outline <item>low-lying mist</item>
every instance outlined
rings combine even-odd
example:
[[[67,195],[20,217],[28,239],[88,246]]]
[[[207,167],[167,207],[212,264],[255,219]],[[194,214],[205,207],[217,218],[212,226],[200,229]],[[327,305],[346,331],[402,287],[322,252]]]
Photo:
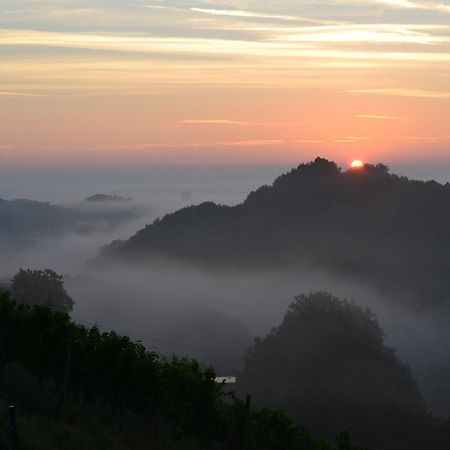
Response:
[[[11,276],[21,267],[51,268],[59,272],[74,274],[81,272],[86,262],[97,255],[98,249],[116,239],[126,239],[157,218],[188,205],[210,200],[229,205],[233,205],[243,201],[248,193],[262,184],[270,182],[280,171],[280,167],[238,167],[234,168],[186,167],[148,167],[140,168],[89,167],[85,168],[19,169],[0,170],[0,198],[7,200],[26,199],[53,204],[86,216],[66,223],[61,227],[16,234],[12,222],[11,233],[0,233],[0,278]],[[134,200],[123,202],[86,202],[85,199],[96,194],[117,195]]]
[[[131,234],[156,217],[157,210],[150,205],[134,201],[123,204],[108,203],[98,204],[91,204],[84,202],[64,205],[64,210],[74,214],[74,217],[57,227],[49,227],[33,228],[29,231],[15,232],[13,226],[10,232],[0,233],[0,277],[7,277],[13,274],[21,267],[49,267],[63,273],[77,273],[83,270],[86,261],[95,256],[101,246],[108,244],[113,240]]]
[[[149,348],[170,355],[194,357],[205,365],[212,364],[220,375],[233,375],[240,369],[247,349],[254,337],[263,337],[275,326],[279,325],[293,297],[299,293],[322,290],[328,291],[340,297],[354,300],[360,306],[370,308],[377,316],[382,327],[386,332],[388,344],[396,349],[400,359],[411,366],[430,409],[443,416],[450,415],[446,377],[450,370],[450,366],[445,363],[449,348],[450,331],[446,325],[450,317],[448,313],[410,310],[387,301],[373,290],[348,280],[341,280],[327,272],[307,267],[281,271],[237,273],[233,272],[207,272],[185,265],[164,261],[144,266],[116,265],[81,276],[66,279],[66,285],[76,304],[72,315],[77,320],[88,325],[98,324],[103,330],[113,329],[141,340]]]

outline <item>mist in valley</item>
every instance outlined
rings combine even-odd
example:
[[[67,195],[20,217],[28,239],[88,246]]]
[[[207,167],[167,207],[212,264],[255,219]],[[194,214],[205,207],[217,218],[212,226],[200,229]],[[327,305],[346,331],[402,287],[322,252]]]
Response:
[[[328,291],[341,298],[352,300],[361,307],[372,309],[385,332],[388,345],[396,349],[397,356],[410,366],[419,384],[428,406],[435,413],[447,418],[450,413],[449,403],[450,391],[447,387],[446,377],[450,370],[447,360],[450,338],[448,323],[450,315],[447,311],[428,312],[408,309],[391,303],[374,290],[351,281],[344,281],[322,270],[305,267],[285,271],[223,272],[207,272],[188,266],[165,261],[145,266],[109,266],[107,270],[98,270],[84,277],[66,278],[66,287],[76,302],[72,316],[85,325],[98,324],[103,330],[115,330],[141,340],[149,348],[171,356],[172,354],[196,358],[206,366],[212,364],[221,376],[236,375],[241,369],[247,348],[256,337],[264,337],[274,327],[279,325],[295,295],[318,291]]]
[[[96,256],[100,248],[117,239],[126,239],[157,218],[186,206],[211,200],[231,206],[242,201],[251,190],[271,181],[281,169],[280,167],[245,167],[239,168],[183,167],[140,168],[88,167],[83,168],[23,168],[0,170],[0,199],[7,200],[25,199],[62,207],[72,212],[84,213],[87,217],[70,221],[59,227],[16,233],[14,226],[8,233],[0,231],[0,278],[10,276],[21,267],[50,267],[60,272],[73,275],[83,273],[86,262]],[[85,202],[87,198],[96,194],[115,195],[132,200],[126,202]],[[17,227],[20,218],[13,218]]]

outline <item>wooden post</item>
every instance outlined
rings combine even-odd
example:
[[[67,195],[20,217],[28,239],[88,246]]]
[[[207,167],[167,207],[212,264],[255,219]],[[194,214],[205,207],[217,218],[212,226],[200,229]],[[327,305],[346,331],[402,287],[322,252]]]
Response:
[[[64,413],[65,409],[66,400],[69,384],[71,366],[74,335],[74,326],[71,324],[68,331],[68,345],[66,358],[64,370],[64,376],[63,380],[62,391],[60,399],[60,407],[62,412]]]
[[[225,450],[231,450],[232,447],[233,435],[235,427],[236,417],[236,408],[232,407],[229,420],[229,424],[228,429],[225,446]]]
[[[9,406],[10,428],[11,441],[12,447],[13,450],[17,450],[19,449],[18,438],[17,426],[16,417],[16,411],[15,406],[10,405],[12,406]]]
[[[71,366],[72,354],[74,334],[74,330],[72,325],[71,324],[69,329],[68,336],[68,345],[67,354],[64,373],[64,377],[63,392],[64,396],[66,396],[69,384],[69,379]]]
[[[3,332],[0,338],[0,351],[2,350],[4,345],[5,345],[7,338],[9,334],[12,322],[12,315],[7,321],[3,330]]]
[[[246,450],[248,445],[248,439],[250,430],[251,414],[251,395],[247,395],[246,397],[245,418],[243,434],[242,447],[241,445],[242,450]]]

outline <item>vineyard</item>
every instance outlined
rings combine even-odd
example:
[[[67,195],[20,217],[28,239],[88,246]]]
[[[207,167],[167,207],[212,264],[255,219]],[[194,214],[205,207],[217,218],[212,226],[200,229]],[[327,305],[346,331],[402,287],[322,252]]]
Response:
[[[156,353],[147,351],[141,343],[112,332],[102,332],[96,327],[88,328],[74,323],[68,314],[57,312],[46,306],[16,306],[7,293],[1,295],[0,302],[0,412],[3,436],[8,436],[8,404],[16,405],[20,449],[56,449],[62,446],[67,449],[183,449],[266,450],[331,450],[335,447],[296,425],[284,412],[266,409],[250,410],[247,404],[231,395],[222,392],[222,385],[215,383],[215,374],[212,369],[202,369],[195,360],[173,358],[167,359]],[[343,433],[338,439],[339,450],[357,449],[350,442],[347,434]]]

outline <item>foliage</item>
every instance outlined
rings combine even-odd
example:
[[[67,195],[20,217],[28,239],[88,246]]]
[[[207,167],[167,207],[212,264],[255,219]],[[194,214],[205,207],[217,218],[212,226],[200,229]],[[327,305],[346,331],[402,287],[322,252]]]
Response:
[[[63,393],[68,387],[71,393],[78,396],[88,403],[102,401],[119,408],[129,409],[154,419],[160,414],[187,435],[193,430],[192,417],[197,417],[203,426],[197,428],[197,433],[211,432],[217,425],[221,413],[217,403],[220,392],[211,371],[202,372],[195,362],[186,360],[167,361],[155,353],[147,352],[141,344],[112,332],[102,332],[95,327],[89,329],[72,323],[68,315],[56,312],[46,307],[29,307],[22,305],[17,308],[5,298],[0,304],[0,326],[6,327],[7,331],[1,354],[5,361],[18,363],[29,370],[41,383],[51,381],[57,391]],[[66,375],[67,368],[70,353],[70,373]]]
[[[264,408],[253,413],[252,418],[252,427],[251,431],[252,435],[252,449],[257,450],[292,450],[302,448],[309,448],[317,450],[331,450],[331,446],[325,441],[317,441],[312,438],[311,433],[295,425],[294,421],[282,410],[272,410],[268,408]],[[357,450],[356,446],[350,448]]]
[[[8,432],[8,404],[17,404],[17,413],[20,449],[29,450],[139,450],[206,450],[202,444],[192,438],[175,436],[171,429],[162,427],[156,432],[154,427],[149,425],[148,419],[144,416],[120,409],[101,401],[92,403],[82,402],[71,394],[64,398],[63,408],[60,395],[48,386],[40,386],[37,380],[25,369],[17,365],[10,363],[0,367],[0,436],[5,436]]]
[[[18,273],[13,278],[11,285],[11,293],[14,299],[20,304],[32,305],[37,304],[41,305],[46,304],[50,305],[57,310],[63,312],[68,312],[72,310],[74,302],[64,288],[63,276],[49,269],[41,270],[20,269]]]
[[[60,448],[83,449],[136,449],[213,450],[229,443],[227,450],[238,450],[242,447],[246,408],[240,400],[224,400],[221,386],[215,382],[215,373],[210,369],[201,369],[196,361],[176,358],[167,359],[153,352],[147,352],[140,342],[134,342],[113,332],[101,332],[97,327],[87,328],[73,323],[68,315],[44,306],[15,305],[6,294],[0,294],[0,400],[15,404],[22,413],[19,425],[23,427],[27,448],[52,450]],[[250,411],[248,450],[333,450],[332,446],[312,438],[310,433],[298,427],[282,411]]]
[[[440,435],[434,425],[433,419],[427,415],[421,396],[408,367],[399,361],[394,351],[385,344],[383,331],[371,310],[363,310],[352,302],[338,299],[325,292],[317,292],[307,295],[297,296],[289,308],[281,325],[263,339],[256,340],[247,355],[244,371],[238,379],[240,392],[252,392],[258,403],[284,409],[297,421],[327,437],[335,436],[346,427],[351,427],[352,434],[358,442],[378,449],[424,449],[424,442],[434,442],[436,448],[444,448],[449,442]],[[341,447],[346,448],[345,435],[341,435]]]

